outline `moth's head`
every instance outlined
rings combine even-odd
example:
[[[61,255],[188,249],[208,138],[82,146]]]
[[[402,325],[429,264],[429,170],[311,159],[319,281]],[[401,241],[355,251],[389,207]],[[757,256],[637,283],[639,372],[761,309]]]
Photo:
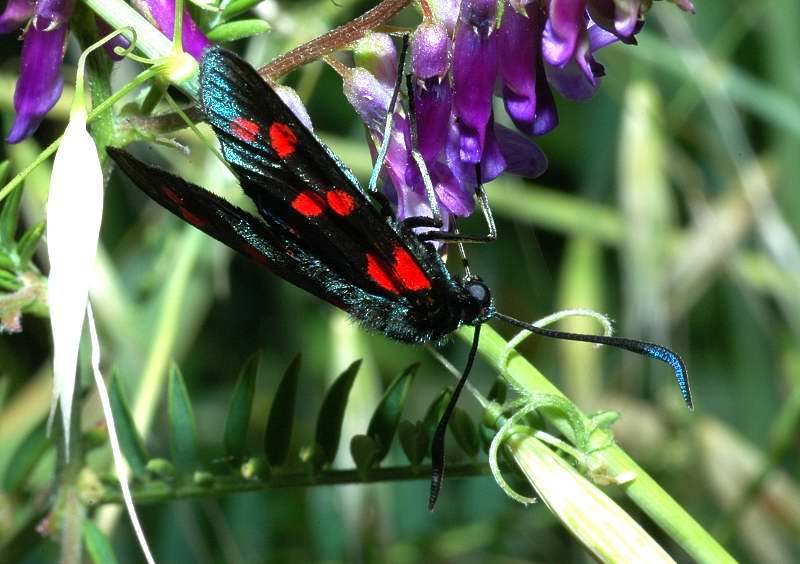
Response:
[[[473,276],[463,280],[462,285],[467,295],[465,301],[462,320],[469,325],[476,325],[484,322],[491,318],[494,314],[494,305],[490,290],[486,284],[478,277]]]

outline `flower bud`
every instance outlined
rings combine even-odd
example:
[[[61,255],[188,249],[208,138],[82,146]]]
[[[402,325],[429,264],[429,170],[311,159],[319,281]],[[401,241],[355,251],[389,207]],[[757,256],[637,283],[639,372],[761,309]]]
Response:
[[[415,76],[420,79],[441,78],[447,73],[449,66],[450,39],[444,26],[437,24],[421,24],[412,36],[411,45],[412,69]]]
[[[375,76],[381,84],[393,90],[396,84],[398,67],[396,48],[390,36],[384,33],[371,33],[356,43],[354,50],[354,60],[357,67],[361,67],[367,70]]]

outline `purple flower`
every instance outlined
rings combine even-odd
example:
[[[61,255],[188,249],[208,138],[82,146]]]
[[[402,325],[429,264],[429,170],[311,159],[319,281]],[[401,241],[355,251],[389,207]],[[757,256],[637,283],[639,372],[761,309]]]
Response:
[[[71,15],[75,4],[75,0],[37,0],[34,24],[38,27],[49,31],[66,23]],[[44,19],[46,23],[45,26],[38,20]]]
[[[453,59],[454,109],[459,121],[460,135],[460,154],[463,161],[473,163],[480,162],[484,146],[486,130],[492,112],[492,94],[497,73],[497,58],[496,35],[494,31],[495,10],[496,4],[495,0],[464,0],[461,7],[460,17],[460,25],[456,34]]]
[[[643,7],[650,3],[640,0],[506,0],[500,23],[496,21],[497,0],[427,0],[431,9],[411,38],[413,121],[400,101],[396,110],[384,165],[384,189],[400,219],[431,214],[422,173],[412,152],[419,151],[446,224],[452,216],[465,216],[473,213],[478,164],[482,182],[489,182],[506,172],[533,178],[543,173],[548,159],[528,136],[543,135],[559,123],[551,85],[570,100],[584,100],[594,94],[605,69],[593,57],[598,50],[617,41],[635,45],[635,36],[643,25]],[[383,138],[385,121],[396,77],[387,76],[396,64],[396,55],[386,36],[368,38],[370,56],[355,59],[362,68],[353,69],[345,75],[345,93],[369,129],[374,157]],[[493,98],[499,95],[518,132],[495,123]],[[694,9],[690,0],[671,0],[686,10]],[[412,147],[411,123],[416,123],[416,147]]]
[[[574,55],[580,38],[585,28],[585,0],[550,0],[549,15],[545,28],[542,44],[542,50],[544,58],[549,64],[559,67],[566,65]]]
[[[397,78],[397,53],[394,43],[389,35],[384,33],[373,33],[368,35],[356,44],[354,50],[354,59],[356,66],[366,69],[372,74],[386,87],[393,89]]]
[[[411,44],[412,68],[415,79],[414,95],[417,129],[418,149],[428,165],[434,162],[443,148],[447,139],[451,115],[453,95],[450,83],[446,76],[449,66],[450,39],[445,28],[439,25],[426,25],[422,24],[415,33]]]
[[[0,33],[9,33],[20,28],[33,16],[35,7],[35,1],[31,0],[9,0],[2,14],[0,14]]]
[[[7,143],[16,143],[32,135],[36,130],[46,114],[59,99],[63,89],[63,78],[61,72],[68,28],[67,24],[57,25],[46,17],[35,17],[35,22],[29,26],[24,36],[21,58],[20,75],[15,88],[14,103],[16,114],[13,125],[6,139]]]
[[[173,38],[174,30],[175,0],[134,0],[132,5],[141,13],[169,39]],[[205,36],[192,19],[187,8],[184,7],[182,21],[182,42],[184,51],[192,55],[195,59],[200,60],[203,51],[212,44]]]
[[[602,28],[594,22],[589,20],[585,35],[582,39],[572,59],[562,67],[546,66],[547,80],[563,95],[567,98],[574,101],[583,101],[593,96],[599,84],[599,78],[605,74],[604,67],[594,59],[594,53],[601,48],[618,41],[618,37]]]

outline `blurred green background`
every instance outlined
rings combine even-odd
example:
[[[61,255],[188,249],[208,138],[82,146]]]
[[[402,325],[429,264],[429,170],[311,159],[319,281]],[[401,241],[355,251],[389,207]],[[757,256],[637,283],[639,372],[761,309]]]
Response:
[[[688,413],[667,367],[623,352],[531,338],[519,350],[586,412],[614,408],[623,415],[613,428],[618,442],[742,562],[793,562],[800,558],[800,493],[797,482],[800,408],[800,135],[799,3],[789,0],[746,2],[705,0],[692,17],[665,3],[656,3],[637,46],[613,45],[597,55],[608,71],[597,96],[582,105],[557,99],[561,125],[538,141],[550,160],[549,172],[532,182],[506,176],[487,186],[500,233],[497,244],[469,247],[471,265],[492,287],[499,310],[522,319],[535,319],[564,308],[591,307],[614,317],[618,334],[664,342],[683,355],[689,368],[696,409]],[[347,445],[352,434],[363,432],[385,385],[413,361],[422,361],[404,417],[418,420],[450,378],[424,349],[400,345],[353,328],[340,312],[262,270],[164,213],[114,172],[107,188],[98,281],[92,298],[101,333],[105,366],[118,368],[151,455],[167,457],[165,367],[174,358],[184,374],[197,419],[201,459],[210,465],[223,456],[222,427],[237,373],[254,350],[264,351],[249,439],[256,453],[278,380],[297,351],[304,354],[291,456],[311,440],[322,394],[334,377],[357,357],[366,359],[349,400],[339,464],[352,467]],[[590,558],[541,503],[525,509],[505,496],[490,477],[448,479],[436,513],[426,511],[428,481],[424,475],[412,482],[268,491],[142,506],[144,526],[158,559],[164,562],[419,562],[584,562]],[[21,334],[0,336],[0,478],[23,442],[46,418],[51,392],[50,338],[48,320],[26,315]],[[371,167],[362,128],[341,92],[340,78],[319,62],[287,77],[303,97],[320,136],[365,180]],[[364,11],[371,3],[265,2],[258,13],[273,22],[273,33],[247,43],[244,54],[258,64]],[[168,164],[188,178],[231,196],[237,188],[185,130],[176,137],[193,147],[191,156],[139,146],[142,159]],[[52,486],[54,456],[50,448],[19,491],[0,491],[0,536],[9,535]],[[16,172],[64,129],[70,89],[33,140],[2,149]],[[10,126],[19,46],[10,35],[0,42],[0,102],[4,131]],[[125,516],[106,506],[94,514],[101,525],[117,522],[112,539],[121,563],[141,560]],[[26,227],[41,219],[50,171],[46,163],[26,180],[23,206]],[[608,490],[679,562],[688,558],[612,487]],[[50,562],[59,555],[56,543],[34,537],[24,562]],[[94,392],[84,398],[84,428],[102,420]],[[463,366],[467,346],[455,339],[442,350],[457,367]],[[479,361],[472,381],[486,393],[496,375]],[[590,322],[563,322],[565,330],[597,331]],[[465,394],[460,405],[478,418],[479,407]],[[74,76],[75,45],[67,55],[67,76]],[[109,461],[102,449],[89,459],[100,468]],[[396,443],[387,463],[406,462]],[[418,21],[410,10],[394,20],[401,25]],[[473,217],[466,229],[483,230],[481,220]],[[464,457],[453,447],[447,459]],[[510,328],[493,324],[508,337]]]

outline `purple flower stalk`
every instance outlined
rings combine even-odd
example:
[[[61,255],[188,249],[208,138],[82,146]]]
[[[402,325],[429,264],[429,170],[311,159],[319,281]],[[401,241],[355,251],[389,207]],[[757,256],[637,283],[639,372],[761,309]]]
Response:
[[[33,20],[24,33],[21,57],[20,74],[15,88],[14,103],[16,114],[12,127],[6,139],[7,143],[16,143],[32,135],[36,130],[46,114],[59,99],[63,90],[63,79],[61,71],[68,29],[68,21],[75,3],[69,0],[42,0],[35,4],[27,0],[10,0],[0,17],[0,33],[9,33],[21,28],[32,16]]]

